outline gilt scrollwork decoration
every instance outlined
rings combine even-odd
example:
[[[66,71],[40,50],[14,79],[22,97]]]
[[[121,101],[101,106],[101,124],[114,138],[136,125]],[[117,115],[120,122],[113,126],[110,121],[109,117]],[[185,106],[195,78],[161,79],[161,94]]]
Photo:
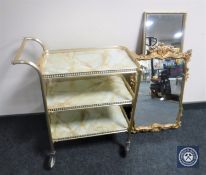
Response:
[[[136,58],[138,61],[145,60],[150,60],[154,58],[162,59],[162,60],[167,58],[176,59],[183,59],[185,62],[185,70],[184,72],[186,81],[189,77],[189,72],[188,74],[189,69],[188,66],[188,62],[189,62],[192,55],[192,51],[191,49],[185,52],[181,52],[179,48],[175,48],[175,47],[170,45],[166,45],[163,43],[158,43],[158,45],[153,46],[149,48],[148,53],[149,54],[143,55],[145,54],[137,55],[136,54]]]

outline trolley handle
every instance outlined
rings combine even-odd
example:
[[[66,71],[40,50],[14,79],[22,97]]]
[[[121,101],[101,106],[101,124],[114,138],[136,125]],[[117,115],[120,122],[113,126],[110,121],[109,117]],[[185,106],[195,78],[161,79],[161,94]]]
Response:
[[[12,62],[12,64],[33,64],[31,65],[37,67],[36,64],[32,63],[34,62],[22,60],[20,59],[23,51],[28,40],[29,41],[34,41],[38,43],[42,48],[45,54],[47,51],[47,50],[45,46],[41,40],[35,38],[29,37],[25,37],[22,42],[20,47],[17,52],[15,57],[14,58]]]

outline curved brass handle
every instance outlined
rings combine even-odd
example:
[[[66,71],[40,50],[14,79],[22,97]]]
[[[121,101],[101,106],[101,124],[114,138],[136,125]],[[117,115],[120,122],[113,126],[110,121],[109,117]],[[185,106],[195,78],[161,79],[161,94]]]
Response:
[[[35,38],[29,37],[25,37],[22,42],[20,48],[19,48],[15,57],[12,62],[12,64],[25,64],[29,65],[35,69],[38,73],[40,76],[41,74],[39,67],[36,64],[31,61],[22,60],[20,59],[23,51],[25,47],[27,41],[34,41],[38,43],[42,48],[44,52],[45,53],[49,52],[48,51],[41,40]]]
[[[23,63],[28,64],[29,62],[29,64],[31,63],[35,65],[36,64],[29,61],[21,60],[20,59],[20,58],[25,47],[27,41],[34,41],[38,43],[38,45],[39,43],[45,53],[47,52],[47,50],[45,46],[41,40],[35,38],[29,37],[25,37],[22,42],[20,47],[17,52],[17,53],[12,62],[12,64],[25,64]]]

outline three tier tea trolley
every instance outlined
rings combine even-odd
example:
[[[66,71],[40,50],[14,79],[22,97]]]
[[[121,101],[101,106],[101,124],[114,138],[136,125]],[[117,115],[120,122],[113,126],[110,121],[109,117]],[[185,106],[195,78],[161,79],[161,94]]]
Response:
[[[26,64],[32,66],[38,73],[40,81],[44,106],[45,111],[50,143],[49,161],[49,165],[52,169],[55,163],[55,154],[54,143],[56,142],[81,138],[124,132],[128,132],[128,138],[126,142],[125,150],[129,152],[131,134],[134,124],[134,114],[140,75],[139,67],[132,52],[125,47],[115,47],[98,49],[94,48],[84,49],[52,50],[47,50],[43,43],[38,39],[27,37],[25,37],[13,61],[13,64]],[[25,44],[29,41],[33,41],[39,44],[43,50],[41,55],[36,63],[21,59],[21,56],[25,47]],[[124,110],[126,104],[131,106],[129,114]]]

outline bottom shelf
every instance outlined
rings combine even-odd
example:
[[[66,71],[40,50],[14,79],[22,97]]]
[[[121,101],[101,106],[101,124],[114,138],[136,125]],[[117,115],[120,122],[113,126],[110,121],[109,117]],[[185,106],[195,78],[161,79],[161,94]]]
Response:
[[[120,106],[110,106],[110,107],[87,109],[66,111],[54,113],[49,114],[50,121],[51,131],[53,142],[57,142],[59,141],[75,139],[79,138],[95,136],[122,132],[126,132],[128,128],[128,124],[125,116]]]

